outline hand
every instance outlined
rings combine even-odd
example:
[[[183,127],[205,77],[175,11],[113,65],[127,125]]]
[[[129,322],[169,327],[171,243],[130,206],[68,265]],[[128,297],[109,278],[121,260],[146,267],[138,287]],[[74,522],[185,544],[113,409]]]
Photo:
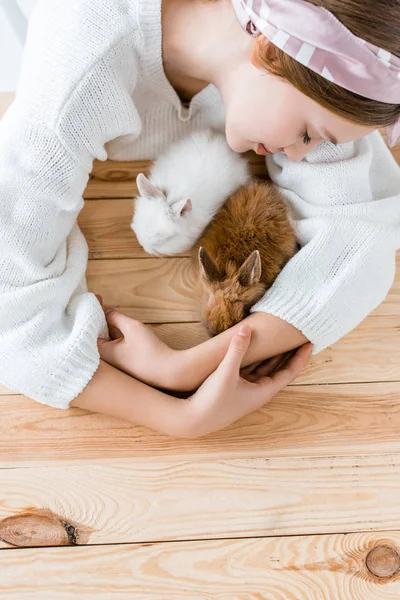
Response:
[[[149,328],[142,323],[119,312],[103,305],[101,296],[96,296],[104,309],[111,339],[110,341],[98,337],[98,347],[101,358],[107,363],[132,376],[150,385],[163,388],[173,387],[174,377],[180,370],[179,351],[174,350],[157,337]]]
[[[277,369],[294,354],[297,350],[292,350],[282,353],[264,360],[259,361],[255,363],[241,369],[240,373],[243,378],[250,382],[257,381],[260,377],[268,375]]]
[[[289,361],[273,373],[278,361],[275,357],[269,361],[269,367],[263,365],[263,376],[253,374],[253,381],[248,381],[240,376],[240,368],[242,360],[250,344],[251,330],[249,326],[243,324],[238,333],[233,336],[226,354],[216,371],[212,373],[195,394],[187,400],[185,420],[186,424],[186,432],[185,437],[199,437],[224,428],[247,414],[256,410],[271,400],[281,390],[294,380],[306,364],[311,354],[312,344],[308,343],[300,347]]]

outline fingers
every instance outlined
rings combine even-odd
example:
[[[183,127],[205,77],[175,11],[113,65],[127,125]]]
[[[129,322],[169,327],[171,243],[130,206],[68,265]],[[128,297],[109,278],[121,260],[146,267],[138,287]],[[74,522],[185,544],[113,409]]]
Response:
[[[124,333],[123,333],[131,320],[130,318],[126,316],[112,308],[104,305],[102,295],[95,294],[104,311],[106,318],[109,330],[110,337],[113,339],[118,339],[123,337]]]
[[[121,356],[121,352],[123,352],[123,348],[121,346],[121,339],[119,339],[108,341],[98,337],[97,341],[97,345],[99,352],[101,358],[109,364],[118,368],[120,367]]]
[[[262,360],[261,360],[257,362],[249,365],[241,369],[241,373],[242,375],[246,375],[254,373],[256,369],[266,361]]]
[[[292,353],[288,352],[279,354],[274,357],[272,357],[268,363],[260,365],[256,370],[255,375],[259,377],[267,376],[271,374],[280,367],[291,354]]]
[[[247,374],[244,368],[241,372],[241,376],[248,381],[253,382],[258,381],[260,378],[269,376],[271,374],[283,363],[285,359],[291,353],[282,353],[264,361],[261,361],[255,369],[251,372]]]
[[[249,346],[251,337],[251,328],[247,325],[241,325],[237,333],[234,334],[231,340],[226,354],[220,365],[220,369],[225,371],[230,374],[236,373],[238,376],[242,360]]]
[[[105,314],[107,322],[109,329],[110,337],[113,339],[119,339],[125,335],[131,323],[131,319],[125,315],[119,312],[114,309],[107,307],[105,310]]]
[[[269,381],[273,383],[273,393],[275,394],[296,379],[296,378],[308,362],[313,348],[312,344],[309,342],[299,348],[296,352],[293,357],[288,360],[281,368],[269,377]]]

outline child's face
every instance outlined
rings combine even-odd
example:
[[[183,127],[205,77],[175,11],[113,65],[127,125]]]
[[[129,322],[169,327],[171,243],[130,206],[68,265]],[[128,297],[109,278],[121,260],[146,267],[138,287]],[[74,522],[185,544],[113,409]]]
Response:
[[[256,151],[259,143],[264,144],[271,153],[284,151],[291,160],[298,162],[322,141],[329,140],[329,135],[333,136],[338,143],[344,143],[364,136],[372,132],[374,128],[351,123],[333,114],[303,94],[291,85],[270,74],[263,73],[248,61],[239,65],[225,83],[221,91],[224,101],[226,116],[226,135],[229,144],[234,151],[243,152],[252,149]],[[308,145],[302,140],[306,131],[311,140]]]

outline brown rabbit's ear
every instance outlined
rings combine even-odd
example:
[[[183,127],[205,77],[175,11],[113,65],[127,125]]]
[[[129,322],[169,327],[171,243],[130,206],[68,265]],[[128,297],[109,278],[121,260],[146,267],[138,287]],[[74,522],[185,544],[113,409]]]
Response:
[[[149,181],[149,180],[143,173],[139,173],[136,179],[136,182],[139,192],[142,197],[149,197],[160,198],[165,199],[165,195],[162,191]]]
[[[247,287],[259,283],[261,276],[262,267],[261,262],[260,254],[258,250],[256,250],[249,256],[240,268],[238,272],[238,280],[242,286]]]
[[[207,281],[217,281],[221,278],[217,267],[214,261],[207,253],[203,247],[200,247],[198,256],[199,256],[200,271],[203,277]]]

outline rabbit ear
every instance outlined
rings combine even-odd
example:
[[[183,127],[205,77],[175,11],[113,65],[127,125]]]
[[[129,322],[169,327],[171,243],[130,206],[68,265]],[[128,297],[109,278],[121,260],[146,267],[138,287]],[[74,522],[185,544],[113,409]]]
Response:
[[[165,196],[162,191],[149,181],[147,177],[141,172],[136,178],[136,182],[139,192],[142,197],[149,197],[161,198],[165,199]]]
[[[238,280],[242,286],[247,287],[259,283],[262,269],[261,262],[260,254],[258,250],[256,250],[249,256],[240,268],[238,272]]]
[[[213,259],[211,259],[203,247],[199,247],[199,255],[198,253],[199,258],[200,270],[203,277],[206,281],[217,281],[221,278],[217,267]]]
[[[179,219],[179,218],[184,216],[192,211],[192,203],[190,199],[185,199],[187,200],[183,200],[176,202],[170,206],[170,208],[175,218]]]

